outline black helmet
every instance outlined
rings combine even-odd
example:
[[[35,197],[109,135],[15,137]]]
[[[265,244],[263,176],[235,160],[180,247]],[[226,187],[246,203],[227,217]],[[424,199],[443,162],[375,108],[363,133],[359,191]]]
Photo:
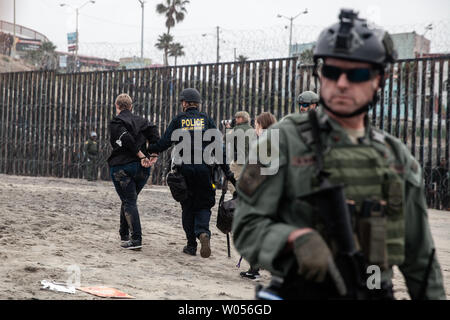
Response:
[[[331,57],[364,62],[375,64],[384,69],[388,63],[392,63],[396,61],[397,56],[392,39],[388,33],[382,29],[377,29],[369,27],[366,20],[358,18],[358,14],[352,10],[342,9],[339,15],[340,22],[332,25],[321,32],[318,39],[314,52],[314,59],[316,63],[319,58]]]
[[[182,91],[180,95],[180,101],[192,102],[197,103],[201,103],[201,98],[200,94],[196,89],[192,88],[187,88],[183,90]]]

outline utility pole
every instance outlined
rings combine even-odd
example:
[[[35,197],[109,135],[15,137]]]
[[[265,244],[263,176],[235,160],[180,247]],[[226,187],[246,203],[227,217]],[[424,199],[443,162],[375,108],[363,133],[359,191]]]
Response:
[[[298,17],[303,14],[307,14],[308,12],[308,10],[306,9],[302,12],[301,12],[295,16],[287,17],[280,14],[277,15],[278,18],[284,18],[290,20],[290,29],[289,44],[289,48],[288,53],[289,57],[291,57],[292,49],[291,51],[292,43],[292,39],[293,25],[293,21]]]
[[[80,9],[76,8],[76,40],[75,57],[75,70],[78,71],[78,52],[79,40],[78,23],[79,10]]]
[[[236,63],[236,48],[234,48],[234,60]]]
[[[426,33],[431,30],[433,29],[433,28],[432,24],[430,24],[426,26],[424,34],[421,36],[420,40],[419,57],[420,58],[424,57],[423,56],[423,46],[425,38]]]
[[[220,60],[219,47],[220,40],[219,37],[219,26],[217,26],[217,62],[218,64]]]
[[[76,8],[76,39],[75,58],[75,67],[77,72],[78,70],[78,55],[79,39],[78,22],[79,14],[79,10],[85,6],[90,3],[95,5],[95,1],[93,0],[89,0],[82,5]],[[64,3],[61,3],[60,6],[62,7],[67,6],[72,8],[73,10],[73,7],[68,4]]]
[[[141,0],[137,0],[140,2],[142,10],[142,14],[141,31],[141,60],[143,60],[143,54],[144,30],[144,7],[145,1]],[[142,64],[142,61],[141,62]]]
[[[14,59],[16,52],[16,0],[14,0],[13,11],[13,41],[11,53],[11,55]]]
[[[292,49],[291,50],[292,44],[292,36],[293,26],[293,22],[294,18],[292,16],[290,19],[290,28],[289,45],[288,56],[291,57]]]

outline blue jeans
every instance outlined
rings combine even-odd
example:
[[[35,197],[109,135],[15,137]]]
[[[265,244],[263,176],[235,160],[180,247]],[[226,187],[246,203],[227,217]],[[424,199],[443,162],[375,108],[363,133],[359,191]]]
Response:
[[[211,234],[209,229],[209,225],[211,214],[211,209],[201,209],[193,211],[189,210],[182,210],[182,222],[183,228],[186,234],[187,241],[189,246],[193,247],[197,247],[197,243],[196,238],[198,238],[201,233],[207,233],[210,238]]]
[[[120,216],[120,227],[119,232],[122,238],[127,238],[131,232],[131,239],[142,241],[142,234],[138,209],[137,208],[137,199],[138,195],[147,182],[150,175],[150,168],[143,168],[139,162],[133,162],[125,165],[114,166],[110,168],[110,174],[116,190],[122,202]]]

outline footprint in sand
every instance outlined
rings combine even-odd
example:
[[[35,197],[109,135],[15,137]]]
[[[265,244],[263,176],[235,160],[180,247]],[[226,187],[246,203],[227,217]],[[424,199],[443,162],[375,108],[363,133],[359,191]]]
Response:
[[[27,272],[34,273],[38,271],[39,269],[39,268],[32,266],[27,266],[23,269]]]

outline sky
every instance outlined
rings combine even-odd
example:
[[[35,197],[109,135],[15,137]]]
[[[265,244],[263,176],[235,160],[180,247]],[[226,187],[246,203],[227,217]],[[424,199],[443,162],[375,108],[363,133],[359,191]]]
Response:
[[[293,22],[293,43],[310,42],[316,39],[321,29],[337,21],[340,8],[352,8],[360,12],[360,16],[395,32],[415,31],[420,34],[424,33],[426,24],[433,23],[434,27],[426,36],[432,40],[432,50],[439,52],[450,51],[450,0],[381,0],[377,1],[347,0],[319,0],[309,1],[287,0],[191,0],[186,8],[188,12],[184,21],[176,25],[173,31],[175,40],[185,46],[186,56],[178,59],[182,63],[214,62],[216,58],[217,39],[215,27],[219,26],[219,42],[221,61],[232,61],[235,55],[244,55],[250,58],[277,57],[287,56],[289,40],[289,17],[295,16],[308,8],[308,13],[297,17]],[[127,56],[140,55],[141,37],[141,6],[138,0],[96,0],[94,4],[89,3],[79,10],[80,54],[116,59]],[[16,0],[16,23],[36,30],[44,34],[56,45],[58,51],[67,51],[67,33],[75,31],[75,8],[82,6],[88,0]],[[165,32],[164,17],[157,14],[155,8],[157,4],[167,0],[146,0],[144,7],[144,56],[150,58],[156,63],[162,63],[162,53],[154,47],[157,37]],[[0,0],[0,20],[13,21],[13,0]],[[61,2],[71,6],[60,7]],[[277,14],[286,16],[278,19]]]

